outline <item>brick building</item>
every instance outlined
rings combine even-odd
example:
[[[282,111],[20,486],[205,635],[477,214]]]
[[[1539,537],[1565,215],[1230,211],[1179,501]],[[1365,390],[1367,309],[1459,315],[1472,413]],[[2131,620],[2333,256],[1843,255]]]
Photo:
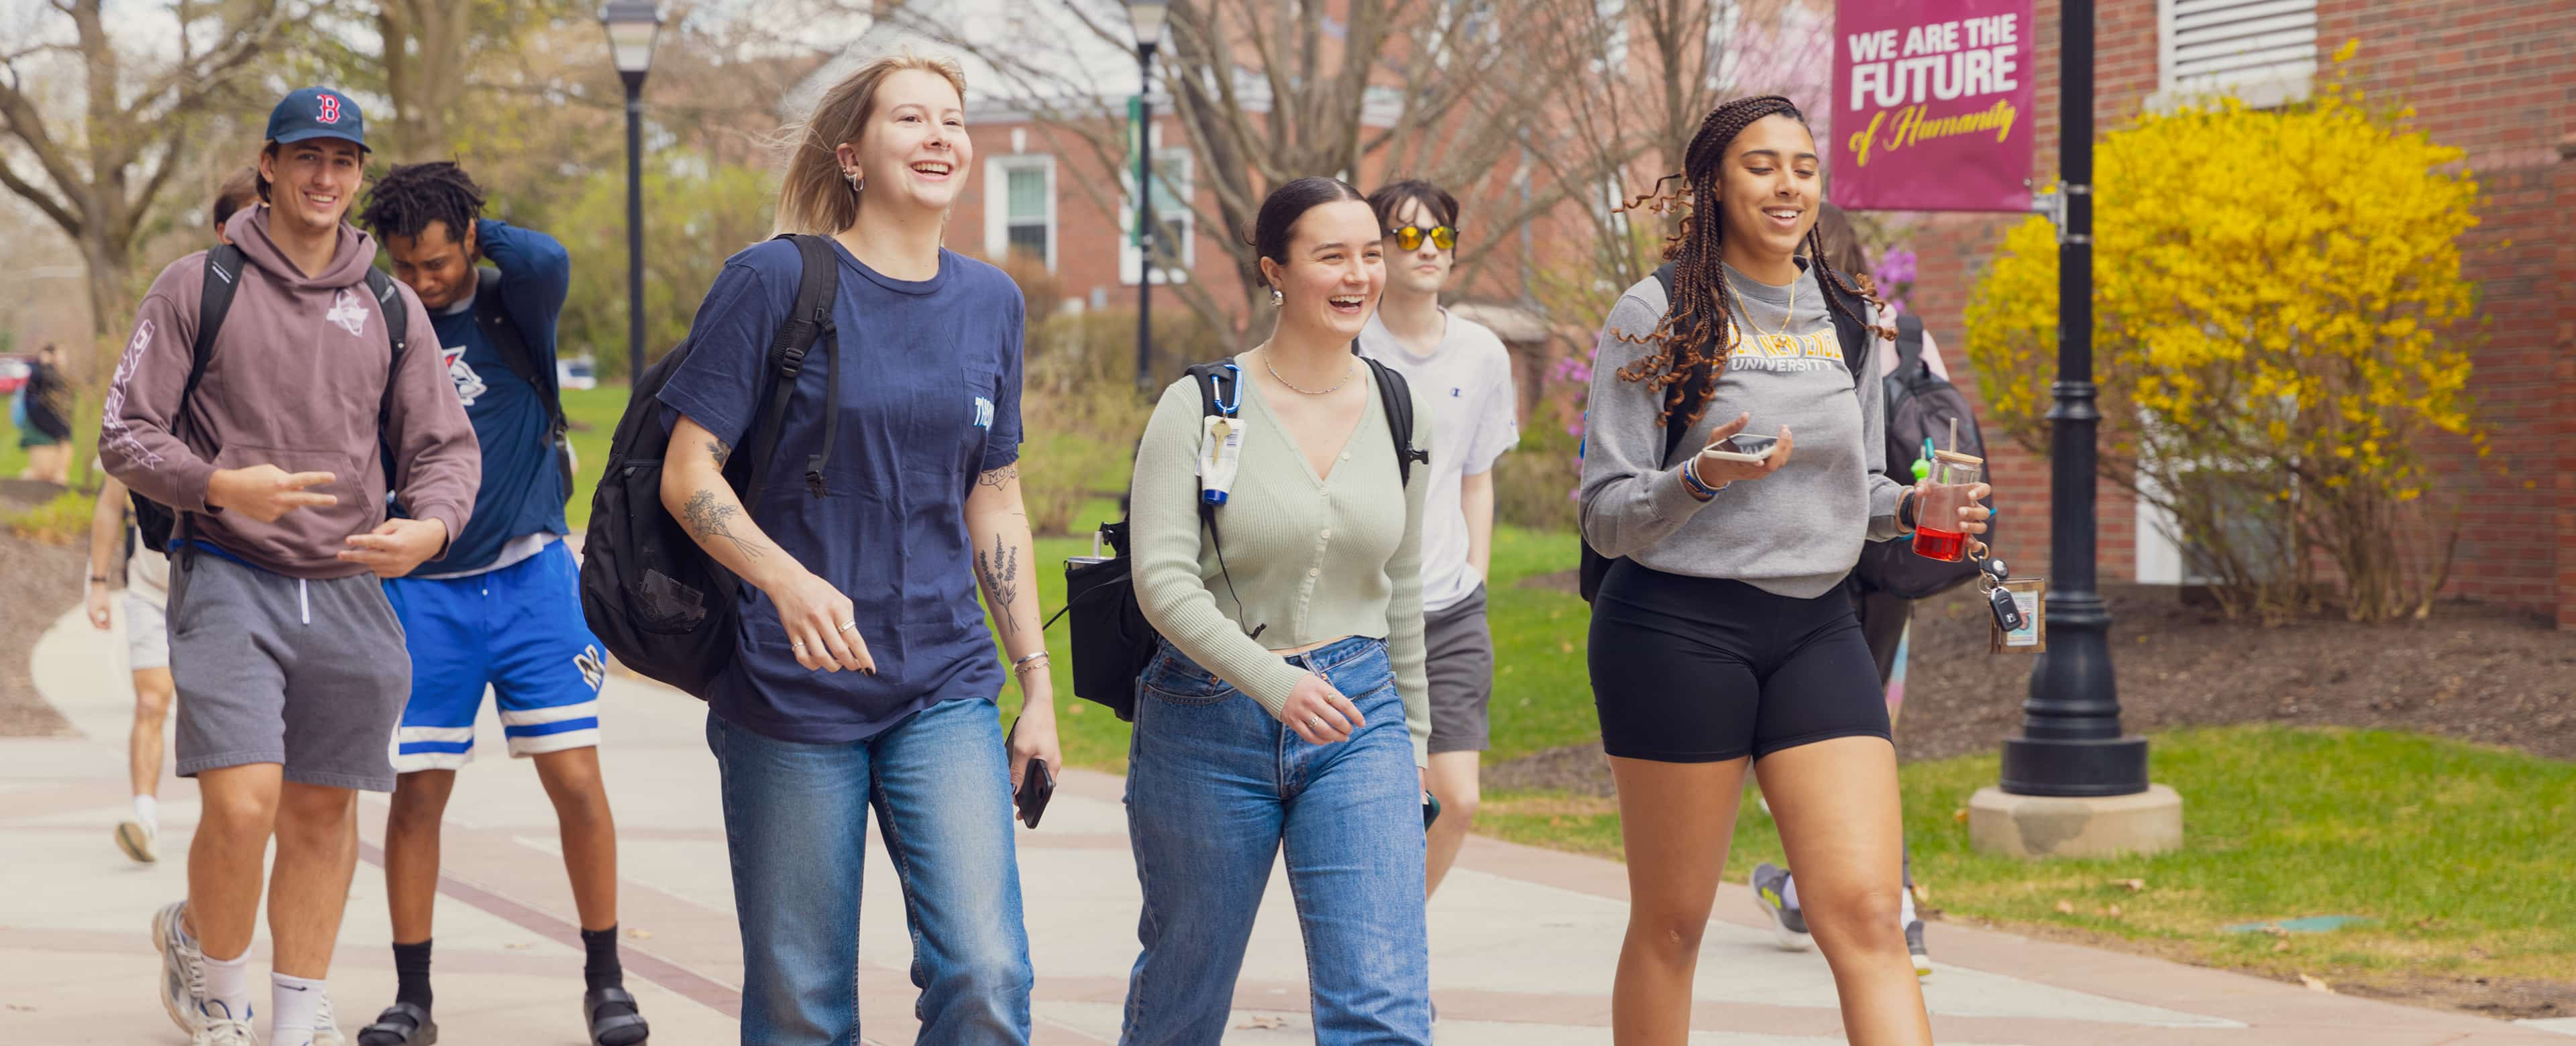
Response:
[[[2462,508],[2463,533],[2447,595],[2525,609],[2576,629],[2576,368],[2576,246],[2576,10],[2564,0],[2097,0],[2096,128],[2112,130],[2144,109],[2199,90],[2224,87],[2257,106],[2305,97],[2326,54],[2346,40],[2360,40],[2352,81],[2372,98],[2404,100],[2436,141],[2462,148],[2481,185],[2481,223],[2469,238],[2465,273],[2480,285],[2485,338],[2473,354],[2476,423],[2491,433],[2496,451],[2484,466],[2462,445],[2435,446],[2434,463],[2455,482],[2445,495]],[[1941,215],[1923,218],[1908,239],[1921,257],[1912,303],[1935,331],[1959,345],[1963,305],[2014,216]],[[2098,501],[2100,570],[2106,580],[2185,583],[2186,562],[2149,507],[2106,482]],[[1994,480],[2013,502],[2007,548],[2018,573],[2044,570],[2048,550],[2045,461],[2008,447],[1995,453]],[[2057,156],[2059,0],[2035,0],[2035,52],[2025,67],[2036,76],[2038,174],[2052,178]]]

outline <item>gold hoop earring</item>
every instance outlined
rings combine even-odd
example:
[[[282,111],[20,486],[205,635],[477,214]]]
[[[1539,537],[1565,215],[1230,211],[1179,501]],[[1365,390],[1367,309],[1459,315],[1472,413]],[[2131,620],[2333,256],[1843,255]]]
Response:
[[[1275,287],[1271,289],[1273,307],[1279,307],[1284,305],[1284,293],[1279,289]]]

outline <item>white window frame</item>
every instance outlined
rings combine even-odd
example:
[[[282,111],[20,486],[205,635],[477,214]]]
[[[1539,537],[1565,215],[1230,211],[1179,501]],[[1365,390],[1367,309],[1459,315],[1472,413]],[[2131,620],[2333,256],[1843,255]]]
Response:
[[[1122,194],[1118,220],[1120,251],[1120,277],[1123,285],[1136,286],[1145,253],[1131,232],[1136,226],[1134,203],[1137,197],[1134,170],[1121,171]],[[1157,223],[1176,221],[1180,222],[1178,267],[1157,267],[1152,274],[1154,285],[1187,283],[1195,263],[1195,211],[1186,205],[1173,213],[1159,208],[1153,213]],[[1195,200],[1193,157],[1185,148],[1155,148],[1153,164],[1158,179],[1172,188],[1169,195],[1184,202]]]
[[[2151,111],[2166,111],[2215,94],[2233,95],[2254,108],[2270,108],[2304,101],[2312,95],[2317,68],[2317,0],[2157,0],[2158,90],[2145,103]],[[2184,33],[2204,34],[2218,24],[2247,35],[2235,37],[2235,46],[2212,50],[2217,41],[2182,40]],[[2280,52],[2272,60],[2245,64],[2236,56],[2244,52]],[[2234,68],[2207,69],[2211,63],[2222,60],[2237,62]]]
[[[1013,221],[1009,209],[1009,177],[1012,172],[1034,170],[1041,171],[1045,182],[1046,212],[1044,218],[1047,240],[1043,263],[1049,272],[1056,272],[1060,241],[1055,157],[1049,154],[1015,154],[988,158],[985,173],[985,254],[998,263],[1009,256],[1009,229]]]

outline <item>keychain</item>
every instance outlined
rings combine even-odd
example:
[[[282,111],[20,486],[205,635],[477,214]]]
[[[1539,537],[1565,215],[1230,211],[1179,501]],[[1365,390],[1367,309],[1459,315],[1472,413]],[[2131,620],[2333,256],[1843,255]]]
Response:
[[[1230,364],[1226,367],[1233,384],[1234,398],[1231,403],[1219,398],[1218,412],[1204,417],[1201,447],[1197,462],[1197,470],[1201,480],[1203,500],[1212,507],[1225,504],[1239,467],[1245,425],[1239,414],[1241,374]]]
[[[2045,651],[2045,583],[2039,579],[2015,580],[2010,578],[2007,565],[1980,544],[1978,586],[1985,598],[1995,626],[1991,634],[1990,652],[2001,652],[2007,649],[2034,652]]]

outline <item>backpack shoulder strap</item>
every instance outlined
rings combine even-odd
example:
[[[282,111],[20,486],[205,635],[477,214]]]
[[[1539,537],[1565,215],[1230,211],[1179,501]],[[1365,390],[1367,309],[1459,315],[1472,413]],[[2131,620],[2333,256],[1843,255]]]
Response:
[[[1868,302],[1857,294],[1845,292],[1836,282],[1819,274],[1816,280],[1829,300],[1827,313],[1844,353],[1845,361],[1855,389],[1859,387],[1864,374],[1870,373],[1869,363],[1876,335],[1864,322],[1853,317],[1867,315]],[[1843,308],[1834,308],[1838,302]]]
[[[1669,460],[1687,436],[1690,419],[1697,409],[1699,400],[1705,392],[1707,366],[1703,364],[1694,368],[1692,376],[1680,383],[1681,399],[1666,421],[1662,461]],[[1654,277],[1662,287],[1668,299],[1667,316],[1675,306],[1675,264],[1667,261],[1655,270]]]
[[[1920,318],[1912,313],[1903,313],[1894,318],[1898,336],[1895,344],[1898,355],[1898,375],[1909,375],[1916,371],[1922,363],[1924,339],[1924,327]]]
[[[798,291],[786,319],[781,322],[770,349],[771,376],[765,394],[769,405],[750,435],[751,475],[744,501],[755,504],[767,482],[789,401],[793,398],[796,380],[812,347],[827,337],[837,342],[832,316],[839,276],[838,259],[823,237],[784,233],[777,238],[790,240],[799,250],[801,269]],[[836,398],[827,397],[824,446],[809,458],[806,478],[810,489],[821,494],[822,468],[828,461],[831,444],[836,439],[840,411]]]
[[[1220,362],[1193,364],[1185,371],[1199,387],[1203,416],[1220,416],[1230,418],[1239,416],[1241,401],[1241,378],[1239,369],[1229,362]]]
[[[381,461],[387,484],[388,497],[392,497],[397,487],[398,477],[393,453],[383,426],[390,415],[406,354],[408,329],[408,310],[392,278],[381,270],[371,267],[365,270],[365,283],[378,303],[386,326],[390,351],[386,379],[380,394],[379,411],[377,417]]]
[[[1407,379],[1398,371],[1373,358],[1362,356],[1375,378],[1383,410],[1387,419],[1398,463],[1400,484],[1409,486],[1411,469],[1415,463],[1429,464],[1429,454],[1416,446],[1413,438],[1415,421],[1414,406]]]
[[[207,252],[196,335],[192,345],[192,361],[178,409],[173,416],[174,424],[184,423],[187,402],[200,382],[209,363],[217,335],[225,321],[244,271],[244,255],[238,246],[222,243]]]
[[[568,428],[561,401],[561,392],[555,375],[547,369],[542,369],[532,349],[506,310],[495,279],[486,273],[480,280],[472,305],[476,324],[511,369],[543,396],[548,410],[548,440],[558,437]]]

